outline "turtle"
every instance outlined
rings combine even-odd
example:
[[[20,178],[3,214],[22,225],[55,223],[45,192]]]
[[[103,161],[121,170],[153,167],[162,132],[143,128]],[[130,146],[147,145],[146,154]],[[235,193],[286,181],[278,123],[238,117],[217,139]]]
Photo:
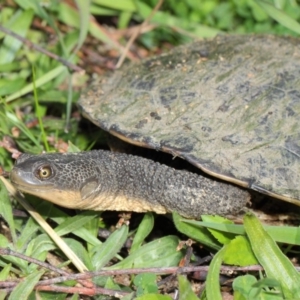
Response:
[[[201,170],[208,178],[182,170],[176,170],[147,159],[124,154],[110,153],[102,150],[75,154],[45,154],[38,156],[24,155],[18,160],[11,174],[12,181],[20,190],[38,195],[48,200],[67,207],[102,210],[106,209],[165,212],[176,211],[187,217],[197,217],[203,213],[227,215],[240,212],[250,200],[248,189],[295,204],[300,205],[300,42],[297,38],[268,35],[221,35],[211,39],[203,40],[180,46],[160,55],[148,58],[138,63],[130,63],[94,81],[81,96],[78,104],[84,116],[107,132],[128,143],[168,153],[175,157],[179,157]],[[76,186],[77,191],[76,202],[57,196],[50,200],[49,189],[42,196],[37,188],[35,193],[21,182],[28,173],[34,174],[27,181],[38,185],[52,179],[61,171],[70,170],[72,166],[77,172],[75,178],[67,175],[59,181],[71,189]],[[105,196],[108,200],[96,200],[101,189],[101,181],[118,185],[118,197]],[[105,179],[97,175],[97,171],[110,175]],[[106,171],[98,170],[100,163]],[[61,194],[65,188],[58,188]]]

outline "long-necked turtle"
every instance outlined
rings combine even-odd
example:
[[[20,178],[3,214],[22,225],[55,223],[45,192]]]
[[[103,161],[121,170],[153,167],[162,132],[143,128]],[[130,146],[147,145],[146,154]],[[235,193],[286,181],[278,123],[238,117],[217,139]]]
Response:
[[[251,189],[300,205],[300,43],[299,39],[262,35],[220,36],[214,39],[197,42],[176,48],[168,53],[145,60],[137,64],[130,64],[95,83],[81,99],[79,104],[85,116],[101,128],[130,143],[167,152],[184,159],[219,180],[216,181],[183,171],[174,170],[142,158],[100,151],[61,155],[55,154],[21,157],[12,172],[12,181],[23,191],[35,194],[63,206],[86,209],[113,209],[143,211],[152,210],[161,213],[174,210],[188,217],[195,217],[203,213],[217,213],[225,215],[239,211],[249,199],[248,193],[237,186]]]

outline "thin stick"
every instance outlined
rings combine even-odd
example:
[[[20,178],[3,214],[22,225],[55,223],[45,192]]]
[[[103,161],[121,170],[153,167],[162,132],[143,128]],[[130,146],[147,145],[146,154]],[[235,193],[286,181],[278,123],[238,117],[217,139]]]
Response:
[[[147,25],[150,20],[152,19],[153,15],[157,12],[164,1],[165,0],[159,0],[158,2],[152,11],[149,15],[137,29],[132,35],[129,40],[122,54],[119,59],[118,63],[117,63],[115,68],[117,69],[118,68],[122,65],[132,44],[137,37],[140,33],[141,32],[143,27]]]
[[[20,41],[28,47],[46,55],[60,62],[72,70],[78,72],[85,72],[84,69],[83,69],[78,66],[73,64],[59,56],[53,53],[48,51],[37,45],[33,43],[27,39],[17,34],[9,29],[4,27],[1,24],[0,26],[0,30],[5,33],[15,38]]]
[[[51,227],[43,218],[38,212],[34,210],[31,206],[26,200],[24,196],[20,193],[2,176],[0,176],[1,181],[2,180],[10,194],[14,196],[17,200],[28,212],[36,221],[47,233],[57,245],[61,250],[72,262],[78,270],[82,273],[88,270],[86,266],[83,263],[78,257],[69,247],[63,240]]]

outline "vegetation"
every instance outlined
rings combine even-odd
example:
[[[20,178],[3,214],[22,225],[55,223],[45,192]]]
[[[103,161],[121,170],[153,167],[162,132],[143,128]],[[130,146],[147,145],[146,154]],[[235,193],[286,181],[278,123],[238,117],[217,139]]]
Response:
[[[72,0],[5,0],[0,3],[0,146],[0,165],[7,171],[14,165],[9,150],[34,153],[45,151],[74,151],[90,149],[104,142],[98,130],[87,130],[88,124],[83,121],[76,107],[80,93],[88,84],[93,74],[100,74],[114,68],[121,54],[134,61],[195,39],[212,37],[219,33],[267,33],[298,36],[300,32],[300,5],[294,0],[218,0],[188,1],[165,0],[159,9],[157,0]],[[41,299],[80,299],[79,294],[91,296],[95,299],[106,299],[104,295],[116,296],[124,294],[124,299],[170,299],[173,291],[159,285],[160,274],[176,274],[175,267],[189,262],[190,242],[181,243],[178,251],[179,239],[192,238],[196,243],[193,247],[196,253],[207,255],[212,251],[215,255],[211,262],[206,282],[199,293],[189,276],[178,275],[179,299],[222,299],[219,277],[220,270],[227,270],[222,263],[243,268],[259,264],[265,269],[263,273],[258,266],[251,268],[257,272],[245,275],[237,272],[232,285],[235,299],[300,299],[300,276],[282,251],[291,256],[298,256],[290,251],[300,244],[298,227],[262,227],[254,215],[245,215],[244,226],[232,224],[229,220],[217,217],[203,216],[202,221],[183,220],[174,213],[173,220],[178,231],[174,231],[173,222],[169,224],[170,230],[158,230],[160,222],[167,223],[152,215],[134,216],[127,227],[126,217],[114,227],[118,213],[109,218],[94,212],[80,212],[74,213],[32,197],[15,196],[19,203],[11,202],[3,181],[0,181],[0,213],[4,220],[0,235],[0,280],[8,285],[1,284],[0,299],[35,299],[38,294]],[[98,237],[99,228],[103,231],[110,229],[112,233],[102,243]],[[98,274],[91,283],[89,275],[78,274],[87,270]],[[136,37],[128,52],[125,45],[135,33]],[[13,211],[13,207],[23,207],[31,214]],[[2,27],[10,30],[27,41],[13,36]],[[51,55],[43,53],[36,46],[48,51]],[[198,258],[193,254],[190,258],[194,263]],[[200,266],[198,270],[207,270],[207,266]],[[206,249],[199,251],[199,245],[204,245]],[[151,268],[145,273],[139,268]],[[67,68],[63,61],[73,64]],[[130,240],[131,246],[123,246]],[[44,218],[50,223],[51,227],[46,224]],[[274,241],[280,242],[280,249]]]

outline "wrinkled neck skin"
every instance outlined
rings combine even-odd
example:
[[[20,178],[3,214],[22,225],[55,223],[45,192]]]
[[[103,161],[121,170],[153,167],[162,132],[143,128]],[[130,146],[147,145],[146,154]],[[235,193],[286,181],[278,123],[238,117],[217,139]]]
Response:
[[[64,207],[78,209],[131,211],[140,212],[154,211],[159,214],[174,211],[186,217],[196,218],[203,214],[209,214],[232,215],[239,212],[246,204],[249,199],[249,193],[229,184],[217,182],[199,175],[184,171],[179,171],[144,158],[137,157],[130,155],[100,150],[87,152],[59,154],[21,155],[11,173],[11,181],[19,190],[39,197]],[[50,166],[52,173],[48,179],[41,180],[37,175],[37,170],[42,166]]]

